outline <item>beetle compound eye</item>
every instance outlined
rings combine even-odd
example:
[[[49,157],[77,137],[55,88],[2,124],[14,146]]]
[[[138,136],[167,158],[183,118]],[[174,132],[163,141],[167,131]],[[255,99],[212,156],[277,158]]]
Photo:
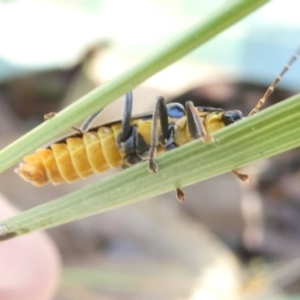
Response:
[[[243,119],[243,115],[241,111],[237,110],[233,110],[235,111],[227,111],[223,113],[222,119],[223,121],[226,126],[231,124],[239,120]]]

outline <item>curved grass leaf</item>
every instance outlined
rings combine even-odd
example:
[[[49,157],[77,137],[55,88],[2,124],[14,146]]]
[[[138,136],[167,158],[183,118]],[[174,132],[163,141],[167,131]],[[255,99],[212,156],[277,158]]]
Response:
[[[81,98],[60,112],[52,119],[42,124],[7,147],[0,152],[0,172],[1,172],[20,160],[27,154],[35,150],[48,142],[58,135],[66,131],[76,124],[124,94],[150,77],[178,60],[208,40],[238,21],[248,14],[267,2],[267,0],[239,0],[225,6],[206,19],[195,25],[184,32],[179,36],[171,41],[139,63],[113,80],[97,88]]]
[[[300,145],[300,94],[267,109],[258,114],[229,126],[219,131],[214,134],[215,143],[206,144],[201,140],[197,140],[172,151],[163,154],[156,159],[160,169],[158,173],[154,174],[148,172],[146,163],[142,163],[99,182],[94,183],[51,202],[38,206],[22,213],[0,224],[0,232],[7,233],[2,237],[10,237],[37,230],[45,229],[104,211],[173,190],[178,187],[182,187],[229,171],[260,159],[268,157],[288,150]]]
[[[160,194],[222,173],[250,162],[288,149],[297,146],[300,138],[296,139],[295,128],[291,123],[290,114],[295,115],[296,111],[295,106],[297,102],[293,99],[282,104],[286,112],[284,122],[280,112],[272,108],[270,114],[263,113],[225,129],[215,134],[215,143],[205,144],[201,141],[194,142],[163,155],[157,159],[160,169],[157,174],[148,174],[147,165],[143,163],[100,182],[92,184],[58,199],[31,209],[3,222],[0,226],[0,239],[4,239],[30,232],[55,226],[119,206]],[[137,65],[114,80],[94,90],[56,115],[53,119],[44,123],[0,152],[0,171],[4,170],[19,160],[28,153],[34,150],[94,112],[98,110],[151,76],[182,57],[220,32],[236,22],[266,2],[268,0],[245,0],[234,2],[215,13],[209,18],[191,28]],[[291,139],[286,139],[286,131],[282,129],[282,125],[291,135]],[[273,129],[279,129],[274,137]]]

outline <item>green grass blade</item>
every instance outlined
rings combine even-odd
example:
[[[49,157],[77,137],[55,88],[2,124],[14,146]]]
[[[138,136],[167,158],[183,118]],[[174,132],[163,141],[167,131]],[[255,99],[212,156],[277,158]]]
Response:
[[[156,73],[170,65],[233,24],[262,5],[269,1],[267,0],[241,0],[232,2],[221,8],[209,17],[185,31],[180,36],[165,44],[157,51],[139,63],[134,67],[115,79],[94,90],[57,114],[54,118],[42,124],[7,147],[0,152],[0,173],[20,160],[27,154],[33,151],[42,145],[48,142],[58,135],[64,132],[85,118],[127,92]]]
[[[238,122],[219,131],[214,134],[215,142],[210,144],[205,144],[201,140],[195,141],[162,155],[156,159],[160,169],[158,173],[152,175],[148,172],[146,163],[139,164],[125,171],[119,173],[98,183],[94,183],[51,202],[33,208],[3,222],[0,226],[4,238],[20,235],[29,232],[48,228],[127,204],[153,196],[209,178],[266,157],[289,150],[300,145],[300,94],[267,109],[245,120]]]

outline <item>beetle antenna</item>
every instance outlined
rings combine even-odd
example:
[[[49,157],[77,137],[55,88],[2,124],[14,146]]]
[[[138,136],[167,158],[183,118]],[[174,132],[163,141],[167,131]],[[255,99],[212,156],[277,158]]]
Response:
[[[260,109],[264,104],[269,97],[273,92],[275,88],[280,81],[284,75],[290,68],[292,65],[298,58],[300,54],[300,47],[293,55],[285,66],[281,72],[275,79],[271,85],[269,86],[267,90],[263,96],[249,114],[248,116],[250,116],[258,112]]]

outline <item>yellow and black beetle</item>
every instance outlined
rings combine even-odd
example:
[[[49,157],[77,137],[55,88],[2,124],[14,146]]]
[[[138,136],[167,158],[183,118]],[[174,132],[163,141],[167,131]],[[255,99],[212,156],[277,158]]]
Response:
[[[22,178],[36,186],[41,186],[49,182],[56,184],[75,181],[79,178],[85,178],[95,173],[100,173],[110,168],[115,168],[121,166],[125,168],[145,160],[149,160],[149,171],[156,172],[158,168],[154,159],[157,154],[174,149],[192,140],[201,138],[206,142],[212,141],[211,133],[242,119],[243,115],[239,110],[227,111],[218,108],[204,107],[195,107],[191,101],[186,102],[185,108],[179,103],[166,104],[163,97],[158,97],[153,114],[148,113],[138,117],[131,118],[132,104],[132,92],[126,94],[125,108],[122,121],[106,124],[99,127],[89,128],[91,123],[99,115],[97,113],[88,118],[77,132],[52,144],[46,148],[37,150],[37,152],[24,158],[25,163],[21,163],[19,168],[15,170]],[[299,49],[270,86],[249,115],[256,113],[271,94],[281,78],[299,56]],[[233,174],[243,180],[247,180],[248,176],[233,170]],[[181,190],[177,189],[177,197],[182,201],[184,196]]]

